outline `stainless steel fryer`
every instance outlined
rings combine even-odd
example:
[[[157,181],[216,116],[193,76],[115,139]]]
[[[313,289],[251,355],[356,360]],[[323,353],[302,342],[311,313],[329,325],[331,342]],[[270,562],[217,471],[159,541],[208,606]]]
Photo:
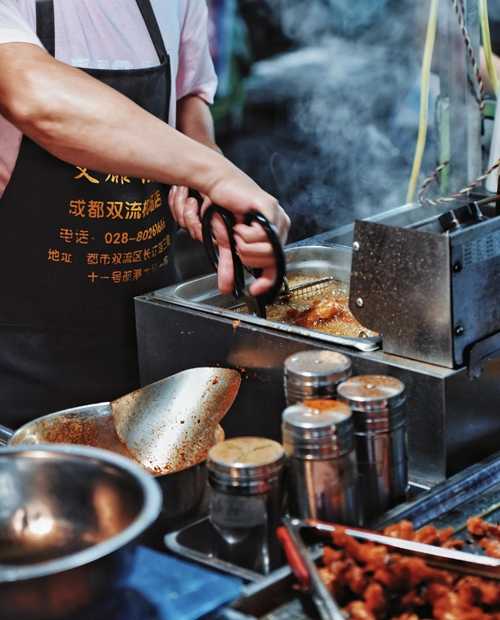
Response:
[[[222,295],[217,291],[217,278],[215,274],[210,274],[158,290],[152,294],[154,298],[171,303],[252,324],[264,326],[284,332],[309,337],[313,334],[315,339],[354,348],[360,351],[373,351],[381,347],[381,337],[356,338],[347,336],[337,336],[299,326],[284,324],[234,310],[235,300],[232,296]],[[343,282],[349,282],[351,271],[351,250],[341,246],[304,246],[285,250],[288,276],[309,276],[313,279],[329,276]]]
[[[446,207],[438,214],[425,217],[409,226],[403,226],[390,222],[356,221],[354,229],[352,271],[350,281],[350,309],[363,326],[384,334],[384,352],[449,368],[467,366],[471,377],[479,378],[484,360],[500,357],[500,207],[494,197],[478,198]]]

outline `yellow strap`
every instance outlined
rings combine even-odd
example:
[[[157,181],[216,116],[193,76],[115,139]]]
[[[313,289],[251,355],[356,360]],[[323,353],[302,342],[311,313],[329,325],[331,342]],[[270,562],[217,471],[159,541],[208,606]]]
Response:
[[[415,197],[418,179],[420,173],[426,141],[428,120],[429,94],[429,89],[431,66],[437,30],[438,14],[438,0],[431,0],[431,3],[424,50],[421,78],[420,107],[418,135],[413,165],[407,192],[406,203],[412,203]]]
[[[488,78],[494,93],[497,94],[500,86],[493,60],[493,56],[489,24],[488,11],[488,0],[479,0],[479,9],[482,38],[482,45],[484,53]]]

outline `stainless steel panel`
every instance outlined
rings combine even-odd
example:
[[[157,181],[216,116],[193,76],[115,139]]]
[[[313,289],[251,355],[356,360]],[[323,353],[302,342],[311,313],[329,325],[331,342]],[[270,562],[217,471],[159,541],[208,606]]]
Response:
[[[243,373],[240,391],[233,407],[224,419],[223,426],[228,437],[251,434],[268,437],[279,441],[281,437],[281,415],[286,405],[283,384],[283,363],[289,355],[305,349],[326,349],[340,352],[351,356],[354,374],[389,374],[403,381],[407,389],[409,465],[411,479],[426,484],[434,484],[444,478],[447,474],[445,380],[457,372],[386,355],[379,351],[367,353],[323,342],[311,337],[306,338],[242,322],[235,323],[229,317],[217,316],[161,301],[148,296],[136,299],[136,314],[141,382],[146,384],[165,376],[193,366],[217,364],[241,369]],[[461,376],[468,383],[465,372]],[[469,409],[468,416],[474,413]]]
[[[385,352],[451,368],[454,367],[451,331],[451,301],[449,243],[448,236],[368,222],[357,221],[355,226],[350,293],[350,308],[358,320],[368,328],[383,334]]]
[[[294,325],[288,325],[232,311],[227,308],[235,304],[233,296],[221,295],[217,289],[217,279],[215,273],[158,290],[151,295],[155,298],[170,303],[230,318],[234,320],[274,329],[286,333],[310,337],[326,342],[339,344],[363,351],[372,351],[379,348],[381,341],[379,337],[357,338],[335,336]],[[343,282],[349,282],[351,267],[351,250],[341,246],[330,247],[318,246],[303,246],[285,249],[288,275],[297,276],[332,276]]]
[[[467,364],[467,348],[476,342],[499,331],[500,327],[500,218],[495,218],[450,235],[452,275],[453,331],[455,344],[454,349],[454,358],[456,365]]]
[[[377,521],[376,527],[381,527],[404,519],[412,521],[415,528],[419,528],[431,522],[437,527],[452,527],[456,530],[462,530],[468,518],[472,516],[481,514],[487,517],[488,521],[498,520],[500,500],[500,453],[497,452],[488,458],[464,470],[420,496],[415,500],[401,505],[389,511]]]

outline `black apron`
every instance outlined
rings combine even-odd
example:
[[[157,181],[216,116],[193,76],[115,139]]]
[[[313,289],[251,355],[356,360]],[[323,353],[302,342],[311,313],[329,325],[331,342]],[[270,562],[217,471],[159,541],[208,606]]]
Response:
[[[167,187],[149,180],[99,173],[62,162],[24,136],[15,169],[0,203],[0,263],[2,267],[2,289],[0,301],[0,421],[15,427],[38,416],[72,406],[110,400],[135,388],[139,385],[134,320],[133,297],[169,284],[172,280],[169,258],[169,248],[174,226],[167,203]],[[157,117],[167,122],[171,92],[170,62],[161,33],[149,0],[136,0],[160,60],[158,67],[133,70],[85,70],[88,74],[114,88]],[[46,49],[54,56],[54,0],[37,2],[37,32]]]

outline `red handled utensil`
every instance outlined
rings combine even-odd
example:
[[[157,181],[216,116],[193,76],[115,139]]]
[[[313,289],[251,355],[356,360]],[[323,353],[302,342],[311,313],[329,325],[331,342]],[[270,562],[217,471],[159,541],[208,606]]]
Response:
[[[294,574],[301,588],[307,592],[310,588],[310,579],[308,570],[296,548],[292,539],[288,531],[284,526],[279,526],[276,531],[277,537],[283,548],[287,558],[288,563]]]
[[[283,546],[289,564],[300,584],[303,589],[310,592],[319,614],[322,620],[345,620],[349,617],[342,612],[323,582],[298,532],[299,528],[302,527],[302,523],[285,516],[283,520],[284,526],[277,529],[277,536]]]

